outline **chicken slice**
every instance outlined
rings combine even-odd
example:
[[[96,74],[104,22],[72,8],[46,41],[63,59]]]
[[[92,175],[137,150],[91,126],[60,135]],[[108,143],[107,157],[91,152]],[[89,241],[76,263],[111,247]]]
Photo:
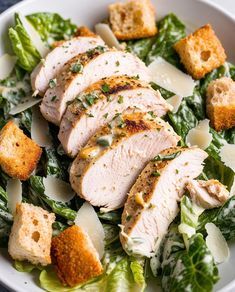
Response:
[[[85,148],[82,149],[72,164],[70,172],[70,180],[72,187],[77,193],[77,194],[85,199],[95,206],[102,206],[108,210],[116,209],[122,206],[125,202],[127,193],[143,168],[145,167],[146,163],[162,150],[177,145],[179,138],[168,123],[157,117],[153,119],[152,116],[146,113],[138,112],[140,113],[128,113],[121,116],[117,116],[110,124],[102,128],[96,135],[91,138]]]
[[[172,108],[161,95],[159,91],[154,90],[145,82],[126,76],[115,76],[111,77],[105,78],[92,85],[85,91],[80,94],[71,105],[69,105],[61,121],[59,135],[59,139],[66,153],[71,156],[74,157],[78,152],[87,142],[90,137],[95,134],[96,130],[110,121],[116,113],[121,112],[129,108],[132,108],[139,111],[149,112],[160,117],[166,114]],[[106,92],[103,91],[105,87]]]
[[[45,93],[48,87],[49,81],[54,78],[60,72],[63,67],[65,63],[77,55],[83,53],[100,45],[104,47],[104,43],[101,38],[97,36],[98,37],[76,37],[69,40],[68,41],[58,42],[58,45],[50,52],[48,54],[37,66],[33,71],[31,75],[31,83],[33,90],[37,92],[41,97]]]
[[[204,159],[207,157],[207,153],[198,148],[185,148],[177,147],[165,150],[146,166],[131,189],[126,203],[124,209],[122,217],[122,230],[120,234],[120,238],[124,249],[130,254],[139,255],[150,257],[156,252],[163,238],[167,232],[170,223],[174,220],[178,213],[178,202],[183,194],[187,181],[196,177],[202,172]]]
[[[225,203],[229,197],[229,192],[224,185],[217,180],[213,179],[207,181],[199,180],[191,180],[186,186],[193,200],[199,205],[206,209],[209,209],[219,207]]]
[[[149,81],[149,77],[146,67],[142,61],[133,55],[122,51],[110,50],[104,47],[99,47],[88,51],[75,57],[65,65],[61,74],[57,76],[56,80],[54,80],[50,87],[46,92],[41,105],[41,112],[45,118],[58,126],[69,102],[75,99],[76,96],[92,84],[105,77],[108,77],[114,75],[119,75],[138,76],[141,80]],[[105,87],[103,91],[106,91]]]

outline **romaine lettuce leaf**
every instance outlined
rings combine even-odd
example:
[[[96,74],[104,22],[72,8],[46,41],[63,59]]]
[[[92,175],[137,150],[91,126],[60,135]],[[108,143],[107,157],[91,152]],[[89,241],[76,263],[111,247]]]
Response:
[[[181,222],[178,228],[179,231],[183,236],[186,247],[188,247],[188,240],[196,233],[196,229],[198,224],[199,217],[204,210],[204,209],[200,207],[195,203],[188,197],[187,196],[183,196],[180,203],[180,210]]]
[[[9,28],[9,36],[12,46],[13,50],[15,54],[18,58],[18,65],[22,68],[29,72],[31,72],[36,66],[39,62],[41,58],[40,54],[34,46],[31,40],[26,31],[21,23],[17,14],[16,13],[15,20],[16,23],[14,27]]]
[[[168,237],[164,245],[162,268],[163,273],[162,280],[162,285],[163,291],[170,292],[174,291],[177,292],[185,291],[196,292],[200,291],[208,292],[213,290],[213,286],[218,280],[218,270],[214,262],[213,257],[207,247],[202,235],[198,234],[193,235],[189,240],[189,245],[188,250],[182,250],[182,241],[177,234],[171,233]]]
[[[157,24],[158,28],[158,32],[155,39],[150,51],[149,52],[146,59],[146,63],[149,64],[154,61],[156,57],[160,56],[165,59],[172,64],[176,66],[180,66],[179,58],[173,47],[175,43],[186,35],[185,30],[185,26],[174,14],[170,14],[166,16]]]
[[[235,219],[234,221],[235,215],[235,196],[232,196],[222,207],[213,209],[211,210],[206,210],[199,218],[198,232],[205,234],[205,225],[210,222],[214,223],[221,231],[223,235],[227,241],[235,239]]]
[[[76,25],[72,23],[70,19],[64,20],[59,14],[55,13],[33,13],[35,14],[28,15],[27,18],[29,21],[39,33],[43,41],[48,42],[46,43],[50,44],[55,41],[61,40],[68,39],[73,36],[76,31],[77,27]]]
[[[74,220],[76,216],[77,212],[71,209],[68,204],[63,203],[55,201],[47,197],[44,193],[44,187],[42,177],[38,176],[31,176],[29,180],[30,185],[30,189],[33,195],[35,195],[40,201],[40,202],[45,204],[51,208],[54,213],[59,215],[69,220],[75,221]]]
[[[40,275],[40,281],[41,287],[47,291],[56,292],[71,292],[75,291],[100,292],[140,292],[144,291],[145,285],[145,281],[143,275],[143,269],[141,265],[136,261],[132,261],[126,257],[117,263],[113,270],[107,275],[105,272],[103,275],[93,279],[82,285],[79,285],[73,288],[63,286],[60,282],[55,273],[51,269],[47,270],[43,270]]]

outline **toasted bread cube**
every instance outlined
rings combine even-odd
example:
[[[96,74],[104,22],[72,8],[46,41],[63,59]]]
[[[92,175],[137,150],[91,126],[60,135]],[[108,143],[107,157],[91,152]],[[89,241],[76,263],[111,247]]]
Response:
[[[75,226],[70,227],[65,230],[52,240],[52,246],[51,250],[52,262],[55,266],[55,269],[59,278],[64,285],[75,286],[101,274],[103,271],[101,263],[100,263],[98,254],[91,241],[87,234],[78,226],[74,225]]]
[[[2,129],[0,132],[0,165],[5,172],[10,176],[22,180],[26,180],[30,175],[35,168],[40,158],[42,151],[40,147],[32,140],[26,136],[23,132],[13,121],[9,121]]]
[[[8,251],[12,258],[16,260],[26,260],[34,264],[41,264],[43,267],[51,263],[50,251],[51,247],[52,231],[52,225],[55,220],[55,215],[39,207],[26,203],[22,203],[17,205],[15,214],[14,215],[14,221],[9,239],[8,247]]]
[[[75,36],[80,37],[78,36],[90,37],[94,37],[98,36],[87,27],[85,26],[81,26],[79,27],[78,27],[76,32],[75,35]]]
[[[154,36],[157,32],[155,17],[155,9],[150,0],[129,0],[124,3],[120,2],[109,5],[110,21],[111,26],[112,30],[117,38],[121,40],[126,40],[135,39]]]
[[[210,120],[213,127],[218,131],[225,129],[231,128],[235,126],[235,82],[231,78],[223,77],[216,80],[210,82],[207,89],[207,114]]]
[[[213,70],[224,64],[226,59],[226,55],[223,47],[212,28],[210,24],[207,24],[185,38],[177,42],[174,46],[175,49],[180,56],[181,60],[189,74],[191,74],[194,79],[200,79]]]

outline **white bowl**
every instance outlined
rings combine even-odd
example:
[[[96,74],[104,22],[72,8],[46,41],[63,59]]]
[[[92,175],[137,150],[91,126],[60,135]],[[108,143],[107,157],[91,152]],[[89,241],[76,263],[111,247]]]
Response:
[[[11,50],[9,44],[7,29],[12,22],[14,13],[19,11],[23,14],[28,14],[38,12],[57,12],[66,18],[70,18],[79,25],[87,25],[91,27],[96,23],[104,18],[107,14],[107,4],[114,2],[114,0],[41,0],[29,0],[18,3],[0,15],[0,55]],[[200,0],[152,0],[156,7],[158,19],[167,14],[173,12],[181,18],[187,24],[189,32],[200,26],[207,23],[211,23],[224,46],[230,62],[235,62],[235,40],[234,36],[235,26],[235,18],[221,9],[217,5]],[[0,249],[0,282],[4,285],[12,290],[20,292],[36,292],[43,291],[39,287],[38,280],[38,276],[34,274],[19,273],[12,267],[12,262],[6,252]],[[235,259],[235,244],[231,244],[231,255],[229,261],[219,266],[221,279],[215,287],[215,291],[226,292],[230,292],[235,291],[235,271],[234,267]],[[156,291],[153,286],[149,291]]]

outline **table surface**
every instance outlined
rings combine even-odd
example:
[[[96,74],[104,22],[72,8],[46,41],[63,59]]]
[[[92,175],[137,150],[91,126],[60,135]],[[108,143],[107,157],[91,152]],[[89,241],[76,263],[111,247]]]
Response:
[[[209,0],[216,3],[235,15],[235,1],[233,0]],[[18,0],[0,0],[0,13],[7,9],[9,7],[13,5],[18,2],[20,1]],[[9,291],[0,286],[0,292],[7,292]],[[39,1],[41,0],[37,0]]]

